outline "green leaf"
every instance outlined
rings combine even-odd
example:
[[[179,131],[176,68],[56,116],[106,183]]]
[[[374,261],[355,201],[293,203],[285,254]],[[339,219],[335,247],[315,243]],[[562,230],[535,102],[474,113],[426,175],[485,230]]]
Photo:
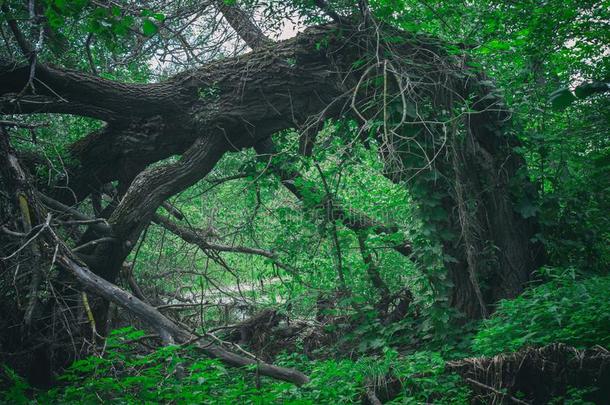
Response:
[[[572,92],[566,87],[557,90],[552,93],[549,98],[553,107],[554,108],[560,110],[564,109],[574,102],[576,98]]]
[[[487,54],[498,51],[505,51],[510,49],[510,44],[506,42],[495,39],[491,41],[482,46],[480,52],[483,54]]]
[[[144,35],[148,36],[152,36],[158,32],[158,27],[150,20],[144,20],[143,23],[142,27]]]
[[[510,49],[510,45],[506,42],[498,40],[493,40],[489,42],[488,42],[486,46],[491,49],[494,50],[506,50]]]
[[[54,3],[55,6],[58,10],[63,11],[65,10],[66,4],[66,0],[55,0]]]
[[[575,90],[576,97],[580,99],[586,98],[597,93],[606,92],[610,91],[610,83],[598,82],[589,82],[591,83],[586,83],[577,87]]]

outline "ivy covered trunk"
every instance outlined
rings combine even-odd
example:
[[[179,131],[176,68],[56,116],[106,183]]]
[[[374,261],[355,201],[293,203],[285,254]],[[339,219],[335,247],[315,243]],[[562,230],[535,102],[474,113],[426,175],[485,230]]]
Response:
[[[442,68],[430,75],[434,84],[420,91],[429,93],[428,101],[406,101],[412,112],[401,132],[388,135],[385,128],[380,129],[381,154],[386,163],[386,176],[395,182],[406,186],[415,202],[424,228],[433,236],[426,241],[441,246],[441,265],[430,257],[430,248],[421,245],[414,250],[422,270],[427,274],[439,300],[445,301],[469,320],[488,317],[500,299],[514,298],[523,291],[534,270],[545,264],[544,248],[537,238],[539,230],[535,209],[536,190],[529,178],[525,161],[519,154],[520,143],[510,121],[510,113],[490,80],[463,64],[458,67],[438,61]]]
[[[536,240],[538,230],[535,218],[526,208],[534,206],[535,190],[529,180],[524,160],[516,152],[518,142],[515,136],[500,124],[501,120],[506,118],[504,114],[483,112],[469,117],[463,139],[454,139],[448,167],[453,176],[450,180],[450,192],[443,202],[450,215],[447,225],[458,238],[444,242],[450,279],[453,284],[450,297],[450,305],[460,310],[470,319],[488,316],[494,309],[499,300],[514,297],[522,292],[533,271],[543,265],[544,255],[542,244]]]
[[[535,218],[525,218],[521,206],[534,198],[522,158],[514,153],[508,137],[498,133],[492,153],[474,138],[456,139],[446,157],[437,160],[434,170],[415,182],[414,199],[419,206],[419,211],[425,228],[433,229],[433,238],[442,248],[442,260],[444,268],[434,270],[434,262],[426,259],[427,253],[422,253],[421,263],[437,293],[437,299],[448,300],[449,305],[470,319],[484,318],[491,314],[499,300],[514,297],[523,291],[533,272],[544,263],[544,252],[541,243],[536,240],[538,230]]]

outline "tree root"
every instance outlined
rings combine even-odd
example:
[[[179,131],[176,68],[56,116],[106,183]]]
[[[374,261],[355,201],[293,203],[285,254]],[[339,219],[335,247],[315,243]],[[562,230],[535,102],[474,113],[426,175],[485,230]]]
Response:
[[[503,354],[492,357],[472,358],[449,362],[447,366],[448,370],[459,373],[478,396],[475,403],[494,404],[514,403],[523,404],[538,404],[547,403],[554,397],[565,396],[569,388],[597,388],[584,399],[596,403],[604,403],[610,396],[610,352],[599,346],[590,349],[582,350],[560,343],[555,343],[539,348],[525,348],[515,353]]]

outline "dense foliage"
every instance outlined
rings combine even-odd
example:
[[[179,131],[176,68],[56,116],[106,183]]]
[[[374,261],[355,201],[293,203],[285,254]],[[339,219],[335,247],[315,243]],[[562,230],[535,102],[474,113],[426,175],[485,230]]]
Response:
[[[366,379],[385,379],[389,370],[406,378],[405,391],[393,403],[420,403],[434,397],[442,403],[461,403],[467,399],[468,389],[460,384],[458,375],[443,376],[444,361],[438,352],[419,352],[413,355],[397,358],[398,354],[390,349],[386,350],[383,358],[364,358],[357,360],[311,361],[292,356],[280,357],[277,362],[286,365],[304,367],[310,373],[312,382],[299,390],[289,383],[278,383],[268,379],[253,380],[246,374],[227,370],[218,360],[199,359],[187,348],[167,347],[143,356],[133,352],[127,342],[144,334],[132,330],[122,329],[114,332],[109,339],[105,354],[101,357],[92,357],[74,363],[61,379],[70,385],[65,388],[52,390],[36,397],[39,402],[88,403],[112,401],[117,403],[160,402],[195,403],[285,403],[289,404],[358,403]],[[16,379],[14,388],[5,394],[4,400],[17,403],[26,402],[27,383],[16,376],[11,377]]]
[[[514,351],[526,345],[540,346],[554,342],[562,342],[579,348],[599,345],[610,347],[609,333],[610,311],[607,298],[610,286],[608,276],[579,279],[573,278],[573,269],[567,269],[567,275],[563,274],[539,286],[531,288],[518,298],[501,302],[496,313],[482,325],[481,329],[475,336],[473,348],[476,353],[487,355]]]
[[[446,105],[454,110],[433,111],[436,106],[412,89],[408,100],[387,99],[394,54],[381,63],[361,58],[351,64],[351,70],[366,69],[357,88],[373,92],[359,108],[371,117],[364,126],[357,115],[332,117],[313,124],[294,115],[294,127],[273,132],[274,152],[271,157],[251,147],[223,155],[207,176],[168,198],[133,242],[115,283],[200,337],[208,337],[257,362],[239,370],[204,355],[194,340],[168,346],[134,313],[110,304],[108,338],[99,335],[85,293],[72,286],[60,289],[54,279],[66,282],[51,252],[39,293],[28,292],[29,276],[19,276],[20,264],[9,263],[14,247],[0,248],[0,310],[7,312],[6,326],[27,309],[30,295],[42,302],[58,302],[59,313],[70,313],[69,300],[77,301],[82,314],[72,315],[85,338],[77,344],[64,336],[58,345],[70,346],[70,364],[55,370],[50,386],[28,381],[27,371],[1,356],[0,401],[8,403],[278,403],[311,404],[360,403],[373,394],[392,404],[463,404],[518,394],[473,386],[448,365],[455,359],[495,355],[561,342],[582,350],[599,346],[610,351],[610,182],[610,29],[610,3],[606,0],[489,0],[469,2],[451,0],[291,1],[29,1],[3,1],[0,26],[4,42],[0,62],[51,64],[124,83],[155,83],[203,65],[247,52],[248,46],[224,17],[223,7],[240,7],[270,38],[287,36],[290,30],[361,17],[414,36],[422,50],[459,62],[460,70],[439,73],[438,77],[462,80],[470,70],[485,73],[480,83],[490,89],[489,99],[502,98],[508,112],[500,136],[525,163],[510,181],[511,212],[534,229],[528,242],[543,245],[546,264],[535,271],[519,296],[481,305],[483,318],[462,314],[450,296],[456,284],[448,268],[458,260],[446,246],[467,244],[469,214],[482,204],[479,194],[460,197],[461,206],[449,207],[446,201],[461,191],[449,187],[461,174],[432,165],[438,154],[459,167],[461,157],[446,150],[444,142],[458,144],[465,136],[457,121],[475,110],[477,101]],[[77,162],[74,145],[91,133],[103,134],[112,124],[78,114],[6,114],[0,122],[34,186],[48,194],[69,187]],[[129,180],[126,187],[121,176],[73,206],[89,216],[108,219],[141,167],[117,166]],[[425,131],[446,136],[410,148],[405,157],[389,147],[383,132],[400,120],[402,139],[414,140]],[[308,374],[310,382],[300,386],[259,375],[257,365],[261,360]],[[469,267],[496,268],[506,254],[491,243],[479,243],[477,251],[466,254]],[[587,403],[601,384],[596,380],[566,388],[554,403]],[[215,82],[197,92],[197,104],[211,104],[221,99],[222,87]],[[24,56],[13,34],[15,23],[37,50]],[[80,241],[82,222],[61,230],[55,237]],[[503,277],[481,277],[477,293],[492,291]],[[180,162],[177,151],[143,167],[160,167]],[[0,205],[10,206],[9,181],[0,177]],[[381,31],[380,43],[402,45],[404,38]],[[500,185],[485,183],[484,173],[470,173],[486,192]],[[328,35],[310,51],[321,53],[337,38]],[[377,224],[368,228],[351,225],[347,214]],[[304,132],[316,132],[309,153],[304,153]],[[366,79],[369,63],[384,74]],[[29,338],[30,325],[16,326]],[[410,80],[419,83],[431,79],[414,75]],[[35,89],[45,85],[35,80],[27,85]],[[474,236],[483,224],[473,221]],[[440,93],[441,104],[453,97]],[[452,214],[460,224],[447,225]],[[30,16],[35,2],[38,18]],[[406,256],[396,246],[411,249]]]

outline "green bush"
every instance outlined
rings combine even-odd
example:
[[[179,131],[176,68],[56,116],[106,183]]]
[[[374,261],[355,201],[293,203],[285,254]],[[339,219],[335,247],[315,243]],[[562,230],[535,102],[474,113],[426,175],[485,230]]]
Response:
[[[252,370],[240,370],[226,367],[219,361],[203,357],[195,349],[177,346],[164,347],[150,353],[139,351],[134,343],[143,336],[143,332],[126,327],[115,332],[108,338],[104,354],[85,358],[73,363],[60,379],[64,383],[46,392],[33,390],[18,376],[7,367],[9,390],[0,393],[0,401],[12,403],[85,404],[96,403],[131,404],[135,403],[218,404],[238,403],[243,404],[354,404],[361,403],[367,381],[383,382],[390,375],[398,377],[403,383],[403,391],[391,403],[416,404],[433,402],[437,404],[468,404],[469,391],[456,375],[445,373],[445,360],[438,352],[420,351],[403,357],[393,350],[385,347],[381,356],[360,358],[356,361],[347,359],[311,360],[296,354],[280,356],[275,362],[279,365],[298,368],[311,377],[311,382],[301,387],[263,377],[258,379]]]
[[[399,358],[393,366],[395,374],[401,378],[403,386],[403,393],[389,403],[394,404],[411,404],[415,405],[433,403],[437,405],[455,405],[470,404],[470,391],[457,374],[446,372],[445,365],[446,359],[442,357],[440,353],[422,350],[405,357]]]
[[[0,366],[0,403],[21,404],[26,404],[30,402],[27,395],[31,388],[27,382],[13,370],[5,365]]]
[[[572,268],[557,273],[557,269],[543,269],[552,277],[551,281],[530,289],[515,299],[502,301],[496,313],[488,320],[484,322],[481,329],[474,338],[473,348],[476,354],[493,355],[501,352],[514,351],[525,345],[543,345],[553,342],[561,342],[580,348],[596,345],[610,347],[610,276],[598,276],[579,280]]]
[[[280,356],[275,362],[279,365],[298,368],[312,377],[310,383],[300,387],[266,378],[257,379],[252,370],[238,370],[226,367],[218,361],[204,357],[194,349],[176,346],[161,348],[151,353],[139,350],[134,343],[142,337],[142,332],[128,328],[114,332],[108,340],[103,355],[92,356],[74,363],[61,378],[65,384],[45,392],[35,392],[11,370],[4,368],[5,379],[12,381],[8,390],[0,394],[0,400],[15,403],[28,403],[30,396],[38,403],[179,403],[308,404],[361,403],[366,381],[382,381],[390,375],[402,380],[403,392],[390,403],[413,404],[425,403],[446,404],[467,404],[471,393],[458,376],[445,371],[445,362],[452,354],[421,350],[405,356],[385,346],[380,356],[362,356],[356,361],[348,359],[312,360],[296,354]],[[516,299],[502,301],[493,317],[482,324],[474,339],[473,348],[475,354],[489,355],[516,350],[525,345],[542,345],[554,342],[562,342],[578,347],[588,347],[598,344],[610,348],[610,276],[599,276],[579,279],[573,270],[543,269],[548,282],[532,288]],[[464,355],[458,347],[458,355]]]

